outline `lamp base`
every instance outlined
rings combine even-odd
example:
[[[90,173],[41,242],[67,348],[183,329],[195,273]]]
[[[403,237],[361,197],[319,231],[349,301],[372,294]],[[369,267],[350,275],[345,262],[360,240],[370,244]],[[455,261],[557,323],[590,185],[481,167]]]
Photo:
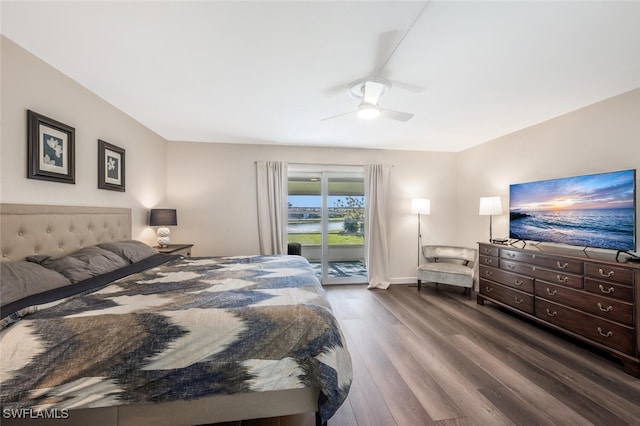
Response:
[[[157,229],[157,234],[158,238],[157,242],[159,247],[164,247],[162,248],[169,246],[170,242],[170,229],[166,227],[161,227]]]

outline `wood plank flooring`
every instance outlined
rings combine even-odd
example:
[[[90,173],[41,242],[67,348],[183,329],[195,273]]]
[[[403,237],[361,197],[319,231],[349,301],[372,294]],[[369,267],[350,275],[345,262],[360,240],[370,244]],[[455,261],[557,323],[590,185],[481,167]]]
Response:
[[[354,380],[347,400],[329,422],[327,426],[420,425],[640,425],[640,380],[623,372],[618,364],[599,353],[504,311],[489,302],[482,306],[464,296],[459,288],[425,285],[419,293],[415,287],[396,285],[387,290],[368,290],[363,286],[325,286],[335,314],[341,324],[353,359]],[[242,422],[242,426],[314,425],[312,414]]]

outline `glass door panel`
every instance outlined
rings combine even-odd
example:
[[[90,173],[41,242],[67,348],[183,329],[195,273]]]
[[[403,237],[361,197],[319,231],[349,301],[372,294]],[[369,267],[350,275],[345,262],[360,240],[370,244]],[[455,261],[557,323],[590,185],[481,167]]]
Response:
[[[302,247],[301,255],[310,262],[320,279],[322,276],[322,246],[323,242],[322,233],[322,173],[299,172],[295,173],[290,172],[288,179],[288,242],[299,242]]]
[[[367,276],[364,260],[364,184],[362,171],[354,172],[323,170],[311,172],[295,171],[290,170],[288,188],[289,192],[288,237],[289,242],[299,242],[302,246],[302,254],[312,265],[323,284],[356,283],[367,283]]]
[[[327,227],[326,242],[327,276],[323,283],[331,284],[346,283],[367,283],[367,276],[364,261],[364,182],[362,173],[351,173],[327,172],[325,176],[327,181]]]

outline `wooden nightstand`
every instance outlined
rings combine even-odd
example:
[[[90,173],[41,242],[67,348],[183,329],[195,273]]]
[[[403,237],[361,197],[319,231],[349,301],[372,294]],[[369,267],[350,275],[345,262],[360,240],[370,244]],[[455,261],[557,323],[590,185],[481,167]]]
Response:
[[[194,244],[170,244],[166,247],[153,246],[158,252],[167,254],[178,255],[182,255],[186,257],[191,257],[191,250]]]

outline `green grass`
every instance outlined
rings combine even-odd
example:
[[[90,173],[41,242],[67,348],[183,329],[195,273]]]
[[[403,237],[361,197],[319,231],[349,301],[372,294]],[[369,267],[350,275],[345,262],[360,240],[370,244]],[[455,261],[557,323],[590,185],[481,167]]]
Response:
[[[360,245],[364,244],[364,237],[356,235],[340,235],[338,231],[331,231],[328,236],[328,241],[329,245]],[[308,233],[304,234],[288,234],[288,242],[298,242],[304,245],[321,245],[322,242],[321,233]]]

